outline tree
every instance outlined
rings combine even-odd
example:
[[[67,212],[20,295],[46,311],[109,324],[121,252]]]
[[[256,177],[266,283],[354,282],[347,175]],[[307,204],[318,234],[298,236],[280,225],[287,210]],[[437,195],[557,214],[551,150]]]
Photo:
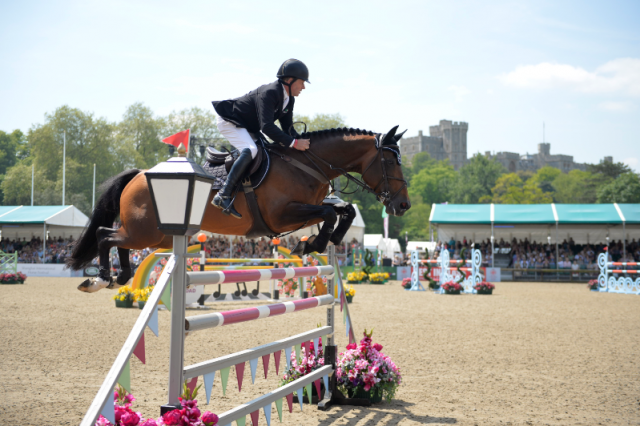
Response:
[[[466,165],[461,168],[451,191],[451,202],[461,204],[473,204],[478,203],[481,197],[491,195],[491,190],[495,185],[498,178],[506,171],[502,165],[495,160],[490,159],[481,154],[475,154]]]
[[[545,166],[538,170],[532,177],[533,182],[545,193],[554,193],[555,189],[553,186],[553,181],[562,173],[559,169],[549,166]]]
[[[627,172],[619,175],[617,178],[608,184],[601,187],[597,193],[597,203],[640,203],[640,180],[637,174],[631,172]]]
[[[441,203],[449,200],[452,184],[456,181],[457,174],[453,167],[449,164],[448,160],[438,162],[431,162],[411,178],[409,189],[410,198],[413,204],[420,202],[430,205],[434,203]],[[413,166],[417,165],[413,162]]]
[[[617,179],[620,175],[631,172],[631,169],[626,165],[620,162],[616,163],[605,161],[598,164],[591,164],[587,166],[587,171],[593,174],[601,174],[611,179]]]
[[[515,173],[508,173],[497,179],[496,184],[492,190],[492,196],[482,196],[480,202],[490,202],[498,204],[534,204],[551,203],[553,200],[550,194],[544,193],[537,185],[535,181],[531,178],[525,182]]]
[[[169,158],[169,147],[161,142],[161,136],[166,123],[163,118],[155,117],[150,108],[145,106],[141,103],[135,103],[127,108],[122,121],[117,125],[116,148],[117,156],[119,160],[118,168],[122,170],[132,168],[148,169]]]
[[[347,127],[345,120],[339,113],[334,114],[316,114],[312,117],[294,114],[293,122],[304,122],[307,126],[306,130],[309,132],[328,129]],[[302,133],[306,127],[302,124],[295,124],[294,127],[298,133]]]
[[[13,133],[7,133],[0,130],[0,205],[3,201],[3,193],[1,189],[1,184],[5,177],[7,170],[14,166],[19,159],[20,153],[24,150],[24,146],[26,143],[25,135],[19,130],[15,130]]]
[[[420,203],[414,203],[412,199],[412,207],[402,218],[402,223],[403,225],[401,229],[400,236],[406,232],[411,240],[425,240],[429,239],[429,222],[428,220],[430,216],[432,206],[430,204]]]
[[[32,170],[31,165],[26,162],[22,162],[9,169],[2,183],[2,191],[4,195],[3,205],[31,205],[31,194]],[[61,193],[54,192],[55,182],[48,180],[41,169],[35,169],[34,184],[34,205],[45,205],[60,204],[61,198]],[[58,197],[54,200],[50,199],[55,196]]]
[[[554,198],[557,203],[566,203],[570,204],[581,203],[588,204],[595,203],[597,196],[597,188],[602,185],[604,179],[610,179],[600,175],[594,175],[588,172],[579,170],[573,170],[567,173],[561,173],[554,179],[552,185],[555,190]]]
[[[210,145],[214,142],[217,144],[222,143],[230,149],[231,145],[223,141],[223,139],[217,128],[215,115],[211,112],[197,107],[193,107],[178,111],[174,111],[163,120],[164,126],[162,133],[164,138],[189,128],[191,137],[195,138],[195,142],[201,144]],[[195,158],[199,156],[199,152],[196,148],[195,144],[190,142],[189,147],[189,158]]]

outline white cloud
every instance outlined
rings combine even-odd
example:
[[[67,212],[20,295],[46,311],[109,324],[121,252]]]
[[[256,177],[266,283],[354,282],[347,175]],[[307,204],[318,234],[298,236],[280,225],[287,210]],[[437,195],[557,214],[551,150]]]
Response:
[[[498,77],[506,86],[525,88],[565,88],[579,92],[590,93],[613,94],[632,96],[640,96],[640,59],[632,58],[620,58],[608,62],[591,71],[570,65],[544,62],[536,65],[529,65],[519,66],[513,71]]]
[[[599,108],[607,111],[618,112],[625,112],[633,109],[635,105],[631,102],[623,102],[607,101],[599,104]]]
[[[461,101],[464,97],[465,96],[471,93],[470,90],[463,86],[452,85],[447,89],[453,92],[455,97],[456,101]]]

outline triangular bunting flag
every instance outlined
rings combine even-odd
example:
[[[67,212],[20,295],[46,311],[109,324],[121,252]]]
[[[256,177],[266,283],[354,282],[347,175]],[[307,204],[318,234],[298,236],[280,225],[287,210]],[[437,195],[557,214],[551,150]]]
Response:
[[[314,338],[313,340],[314,346],[314,350],[317,355],[319,352],[319,338]]]
[[[280,399],[279,399],[275,401],[277,410],[279,417],[280,422],[282,422],[282,403],[283,401],[281,397]]]
[[[221,380],[223,388],[223,395],[227,396],[226,395],[226,391],[228,380],[229,375],[230,367],[226,367],[228,368],[221,369],[220,372]]]
[[[350,322],[346,321],[346,328],[345,326],[346,332],[346,336],[348,337],[350,326],[349,328],[349,323]]]
[[[156,305],[153,312],[150,317],[149,321],[147,325],[157,337],[159,336],[158,319],[158,308]]]
[[[301,344],[296,344],[298,345],[295,345],[296,360],[299,364],[299,362],[301,359]]]
[[[319,379],[317,379],[314,383],[318,397],[319,401],[321,398],[321,394],[322,396],[321,389],[321,380]]]
[[[211,373],[209,373],[204,375],[203,378],[205,389],[207,400],[207,404],[209,404],[212,388],[215,377],[215,371]]]
[[[236,363],[235,368],[238,383],[239,391],[241,391],[241,389],[243,378],[245,365],[245,361],[241,363],[237,364]]]
[[[312,401],[312,385],[313,384],[309,383],[305,386],[306,392],[307,390],[308,401],[311,405]]]
[[[162,294],[160,299],[169,311],[171,311],[171,290],[172,284],[171,279],[168,284],[166,286]]]
[[[144,331],[141,335],[139,340],[133,352],[134,355],[144,364],[146,363],[145,356],[145,348]]]
[[[322,377],[324,385],[325,385],[325,391],[328,391],[329,389],[329,380],[328,375],[326,375]]]
[[[305,356],[308,357],[309,357],[310,349],[309,341],[307,341],[303,343],[305,350]]]
[[[262,356],[263,366],[265,379],[267,379],[269,364],[270,353],[266,355]],[[280,353],[279,350],[278,353]]]
[[[264,407],[263,408],[263,409],[267,424],[267,426],[270,426],[271,414],[272,409],[272,405],[271,403]],[[280,398],[280,402],[282,401]]]
[[[108,398],[103,409],[102,408],[101,415],[103,416],[110,422],[113,424],[117,423],[116,422],[115,417],[115,411],[114,402],[110,399],[112,398]]]
[[[245,426],[246,422],[246,416],[243,416],[243,417],[236,420],[236,422],[237,426]]]
[[[346,321],[347,316],[346,313],[347,313],[346,309],[344,310],[343,311],[343,325]]]
[[[190,129],[186,130],[182,131],[168,137],[161,141],[167,144],[172,145],[177,148],[182,143],[188,152],[189,139],[190,135]]]
[[[130,379],[130,361],[127,361],[119,377],[117,382],[122,386],[130,393],[131,393]]]
[[[297,390],[297,393],[298,399],[300,406],[302,412],[303,410],[303,388],[301,388]]]
[[[275,364],[276,374],[279,375],[279,370],[281,354],[281,352],[280,350],[276,352],[274,352],[274,358]]]
[[[291,347],[287,347],[286,349],[285,347],[285,356],[286,360],[287,370],[290,369],[291,352]]]
[[[252,384],[255,384],[256,370],[257,370],[258,358],[250,360],[250,367],[252,380]]]
[[[292,413],[292,412],[293,394],[290,394],[286,396],[287,404],[288,402],[289,412]]]
[[[254,426],[258,426],[258,424],[259,410],[253,411],[255,412],[250,413],[252,425]]]
[[[189,389],[192,393],[196,387],[198,378],[197,376],[193,378],[187,383],[188,390]]]

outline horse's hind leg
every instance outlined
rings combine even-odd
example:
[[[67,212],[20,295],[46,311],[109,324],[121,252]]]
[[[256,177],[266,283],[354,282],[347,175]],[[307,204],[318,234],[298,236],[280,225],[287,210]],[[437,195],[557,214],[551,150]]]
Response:
[[[117,249],[120,262],[120,271],[119,271],[116,279],[116,283],[121,286],[126,285],[132,276],[132,272],[130,263],[130,259],[129,254],[131,250],[119,247]]]
[[[88,279],[86,280],[78,286],[78,290],[91,293],[95,292],[101,289],[112,285],[111,270],[110,255],[109,257],[111,247],[117,245],[114,236],[117,235],[118,230],[104,227],[99,227],[96,232],[98,245],[99,261],[99,273],[97,278]],[[128,263],[128,255],[127,257],[127,265]]]

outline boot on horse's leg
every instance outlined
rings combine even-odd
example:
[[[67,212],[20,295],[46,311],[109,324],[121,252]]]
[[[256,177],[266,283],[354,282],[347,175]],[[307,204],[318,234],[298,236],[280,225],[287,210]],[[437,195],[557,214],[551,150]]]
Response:
[[[300,255],[300,254],[304,255],[316,252],[320,253],[324,252],[328,244],[334,229],[334,226],[337,220],[337,215],[333,208],[329,206],[303,206],[305,210],[316,210],[314,216],[322,218],[324,222],[318,236],[312,236],[306,241],[300,241],[291,252],[291,254]]]
[[[356,216],[355,208],[349,203],[341,203],[333,206],[334,210],[341,216],[340,221],[334,232],[332,234],[329,241],[335,245],[339,245],[342,241],[347,232]]]
[[[234,191],[243,177],[252,160],[251,150],[247,148],[242,150],[240,155],[231,168],[224,185],[215,196],[212,201],[212,204],[216,207],[222,209],[224,214],[230,215],[241,220],[242,216],[233,206],[233,201],[232,196]]]

